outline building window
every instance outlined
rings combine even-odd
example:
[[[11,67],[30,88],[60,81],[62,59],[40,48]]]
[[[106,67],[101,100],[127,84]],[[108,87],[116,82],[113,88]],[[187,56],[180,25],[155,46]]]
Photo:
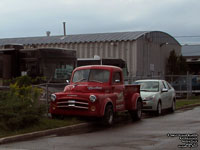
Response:
[[[3,63],[4,62],[0,61],[0,78],[3,78]]]

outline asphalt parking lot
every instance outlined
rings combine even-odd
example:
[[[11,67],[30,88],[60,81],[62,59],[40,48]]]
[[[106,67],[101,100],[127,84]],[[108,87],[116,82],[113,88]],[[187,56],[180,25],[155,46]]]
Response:
[[[11,143],[5,144],[0,145],[1,150],[25,149],[30,150],[40,149],[45,150],[53,150],[57,149],[62,150],[84,150],[88,149],[97,150],[113,149],[118,150],[129,150],[135,149],[148,150],[163,149],[167,150],[176,149],[178,150],[185,145],[187,146],[183,150],[192,149],[196,150],[200,148],[196,146],[198,143],[193,142],[193,144],[187,145],[179,138],[187,134],[191,138],[196,137],[198,140],[200,133],[200,116],[199,118],[200,111],[200,107],[196,107],[188,109],[176,111],[175,113],[171,114],[167,113],[161,116],[157,117],[147,117],[142,120],[138,122],[125,121],[117,123],[112,127],[108,128],[102,127],[97,125],[92,127],[88,130],[83,132],[78,132],[74,134],[69,134],[65,133],[57,135],[55,134],[52,135],[25,141]],[[188,146],[194,146],[191,148]]]

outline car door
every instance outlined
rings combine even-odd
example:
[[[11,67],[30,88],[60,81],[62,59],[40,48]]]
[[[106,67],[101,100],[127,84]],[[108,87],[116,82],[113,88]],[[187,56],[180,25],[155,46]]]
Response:
[[[120,72],[114,72],[113,75],[112,82],[113,92],[116,96],[116,110],[119,111],[124,110],[125,108],[124,93],[124,89],[125,89],[122,78],[122,73]]]
[[[172,107],[172,102],[175,96],[175,94],[174,90],[168,82],[166,80],[166,84],[167,84],[169,91],[168,89],[169,99],[169,107],[168,105],[169,108]]]
[[[166,85],[165,81],[162,80],[161,83],[161,94],[162,108],[165,109],[169,107],[169,97],[168,90],[169,90],[167,85]]]
[[[166,108],[170,108],[172,104],[172,90],[169,85],[168,85],[166,81],[163,81],[165,86],[168,90],[166,93],[167,100],[166,101]]]

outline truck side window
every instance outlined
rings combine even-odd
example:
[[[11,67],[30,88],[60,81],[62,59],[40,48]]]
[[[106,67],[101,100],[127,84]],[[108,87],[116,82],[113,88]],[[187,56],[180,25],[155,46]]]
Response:
[[[115,84],[116,83],[121,83],[121,73],[119,72],[115,72],[113,76],[112,82]]]

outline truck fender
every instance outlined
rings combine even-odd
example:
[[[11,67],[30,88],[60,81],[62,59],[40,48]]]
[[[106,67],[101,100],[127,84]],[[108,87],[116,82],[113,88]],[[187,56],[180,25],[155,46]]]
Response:
[[[101,111],[100,112],[101,116],[104,116],[105,110],[107,105],[112,105],[113,106],[113,110],[115,113],[115,109],[112,101],[110,98],[106,98],[104,101],[103,105],[102,103]]]
[[[139,93],[135,93],[134,95],[133,93],[131,100],[132,108],[130,109],[135,110],[137,109],[137,102],[140,100],[142,100]]]

